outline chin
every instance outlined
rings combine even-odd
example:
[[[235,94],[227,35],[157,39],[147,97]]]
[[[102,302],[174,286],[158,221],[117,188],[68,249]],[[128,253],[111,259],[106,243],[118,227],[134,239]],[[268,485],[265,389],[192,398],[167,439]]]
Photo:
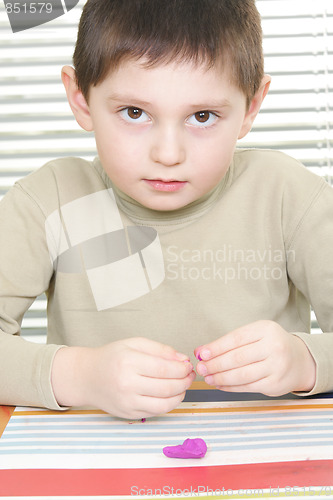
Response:
[[[162,202],[154,203],[155,202],[148,203],[144,203],[145,206],[150,209],[162,212],[166,212],[173,211],[180,209],[187,205],[187,203],[183,202],[169,201],[171,202],[167,202],[161,203]]]

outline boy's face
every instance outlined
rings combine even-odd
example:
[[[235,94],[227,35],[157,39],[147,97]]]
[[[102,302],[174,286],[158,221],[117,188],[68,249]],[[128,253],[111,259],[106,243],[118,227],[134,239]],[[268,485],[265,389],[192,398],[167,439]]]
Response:
[[[87,110],[88,121],[83,128],[94,130],[99,157],[106,172],[115,185],[128,195],[145,206],[160,211],[179,209],[203,196],[214,188],[226,174],[232,159],[237,139],[247,133],[253,121],[246,109],[246,97],[229,81],[228,76],[217,67],[208,70],[204,67],[196,67],[189,63],[163,65],[148,69],[138,62],[130,61],[124,63],[97,86],[91,88]]]

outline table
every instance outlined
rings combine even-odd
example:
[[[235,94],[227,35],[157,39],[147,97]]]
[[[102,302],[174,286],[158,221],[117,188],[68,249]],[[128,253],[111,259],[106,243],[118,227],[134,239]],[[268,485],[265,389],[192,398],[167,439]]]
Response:
[[[170,413],[141,422],[115,418],[101,411],[92,409],[80,409],[58,412],[29,408],[0,407],[0,498],[119,498],[123,500],[135,497],[161,499],[168,495],[172,498],[228,499],[275,498],[333,499],[333,393],[302,399],[292,395],[281,398],[269,398],[259,395],[234,395],[210,389],[202,382],[195,382],[183,403]],[[206,440],[208,450],[205,458],[185,460],[166,458],[161,451],[164,446],[181,443],[188,437],[200,437]]]

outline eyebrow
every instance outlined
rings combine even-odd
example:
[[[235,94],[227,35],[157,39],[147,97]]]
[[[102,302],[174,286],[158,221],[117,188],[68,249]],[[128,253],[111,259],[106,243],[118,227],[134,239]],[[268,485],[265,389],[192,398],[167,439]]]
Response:
[[[116,101],[124,103],[142,106],[142,107],[147,106],[151,104],[150,102],[135,98],[132,97],[134,96],[127,95],[123,95],[116,93],[112,93],[114,94],[110,94],[107,98],[107,101]]]
[[[233,104],[227,99],[218,100],[214,99],[211,99],[211,100],[191,105],[189,107],[202,110],[211,109],[222,108],[229,107]]]
[[[188,105],[188,108],[195,110],[205,110],[230,107],[233,104],[227,99],[220,99],[222,100],[214,99],[210,99],[209,101],[201,102]],[[143,108],[151,105],[151,102],[139,99],[130,95],[123,95],[116,93],[108,95],[107,100],[110,101],[116,101],[121,102],[125,104],[129,104],[136,105]]]

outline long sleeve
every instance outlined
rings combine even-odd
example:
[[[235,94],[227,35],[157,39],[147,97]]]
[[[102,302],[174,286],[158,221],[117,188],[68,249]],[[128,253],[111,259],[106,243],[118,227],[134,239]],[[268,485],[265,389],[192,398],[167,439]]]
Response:
[[[288,272],[291,279],[296,285],[298,290],[305,296],[312,306],[321,329],[323,333],[316,335],[299,332],[295,333],[305,342],[316,362],[317,368],[317,378],[315,387],[310,394],[333,390],[333,244],[333,190],[326,182],[315,183],[316,188],[306,207],[300,207],[303,211],[301,218],[296,211],[293,218],[293,222],[290,226],[290,231],[286,239],[286,249],[289,256],[288,263]]]
[[[36,297],[48,289],[53,271],[45,239],[44,222],[45,218],[40,208],[32,198],[18,185],[11,189],[0,203],[0,386],[0,404],[38,406],[59,409],[52,392],[50,378],[50,374],[53,358],[59,346],[34,344],[19,337],[21,322],[24,314]]]

